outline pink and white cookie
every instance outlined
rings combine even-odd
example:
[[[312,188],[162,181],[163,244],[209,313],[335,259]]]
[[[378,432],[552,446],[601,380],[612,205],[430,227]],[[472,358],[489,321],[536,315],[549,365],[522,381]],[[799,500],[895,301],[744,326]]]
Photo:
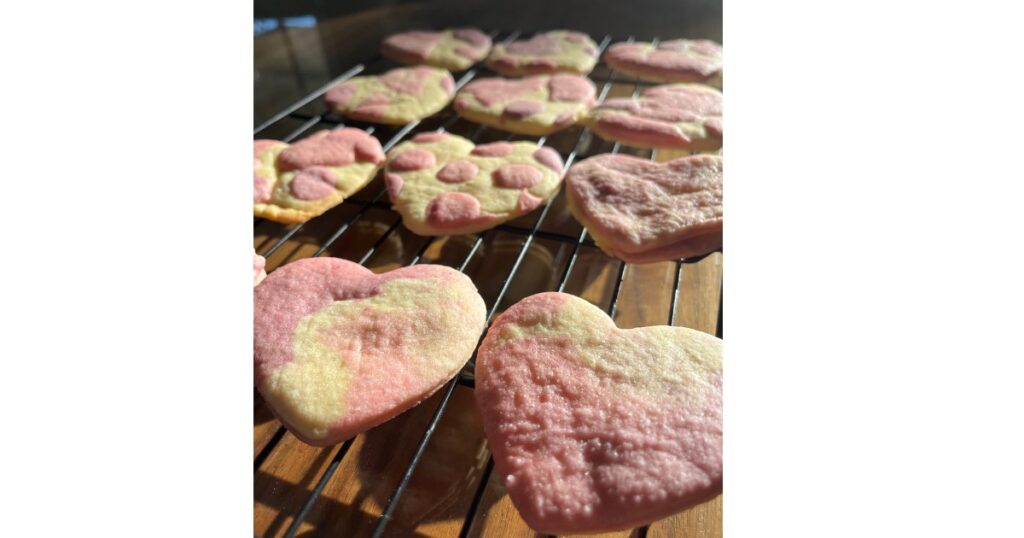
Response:
[[[587,77],[566,73],[551,75],[537,75],[519,79],[489,78],[475,80],[460,90],[455,99],[454,108],[464,117],[472,121],[515,133],[537,136],[547,135],[570,126],[583,119],[596,103],[596,87]]]
[[[477,353],[475,396],[497,473],[519,513],[533,530],[546,534],[606,532],[641,526],[715,497],[722,489],[722,341],[714,336],[682,327],[653,326],[622,330],[600,309],[575,296],[553,292],[530,296],[512,306],[494,321]]]
[[[395,210],[400,213],[407,228],[420,235],[429,236],[467,234],[482,231],[532,211],[549,200],[556,194],[561,182],[563,163],[558,153],[552,149],[527,142],[498,142],[477,146],[465,138],[441,132],[420,134],[390,151],[385,169],[385,180],[389,196]]]
[[[283,223],[301,223],[319,215],[338,204],[371,181],[386,157],[378,140],[360,129],[340,128],[332,131],[322,130],[292,145],[274,140],[254,140],[254,215]]]
[[[597,46],[589,36],[579,32],[559,30],[538,34],[531,38],[506,44],[494,44],[486,65],[493,71],[508,76],[518,76],[547,73],[566,72],[585,75],[591,72],[596,64],[598,53]]]
[[[485,323],[485,305],[469,277],[453,269],[435,265],[416,265],[377,275],[356,263],[336,258],[319,257],[300,260],[277,269],[254,289],[254,349],[256,386],[277,417],[297,437],[310,445],[327,446],[341,442],[384,422],[422,402],[456,374],[472,354]]]
[[[254,287],[264,280],[268,276],[265,269],[266,261],[264,257],[257,254],[254,248],[253,253],[253,285]]]
[[[382,75],[355,77],[330,89],[325,95],[326,104],[337,113],[357,120],[382,124],[404,124],[433,115],[443,109],[450,101],[454,94],[455,81],[448,71],[432,67],[418,66],[393,69]]]
[[[566,175],[566,198],[571,212],[595,240],[597,246],[610,255],[631,263],[646,263],[692,257],[722,249],[723,203],[723,158],[717,155],[693,155],[662,163],[620,154],[602,154],[584,160],[574,165]]]
[[[604,56],[604,61],[610,67],[624,74],[655,82],[689,82],[706,84],[718,88],[722,88],[722,46],[714,41],[700,40],[676,39],[656,44],[635,42],[631,43],[617,43],[609,47]]]
[[[412,31],[389,36],[382,44],[381,52],[384,56],[396,61],[411,65],[427,65],[453,71],[461,71],[486,58],[492,47],[492,39],[477,28],[461,28],[438,32]]]
[[[637,98],[615,98],[607,100],[592,110],[587,120],[592,130],[604,138],[637,148],[674,149],[696,151],[714,151],[721,148],[723,136],[722,111],[722,95],[720,91],[702,84],[684,84],[680,83],[650,87]]]

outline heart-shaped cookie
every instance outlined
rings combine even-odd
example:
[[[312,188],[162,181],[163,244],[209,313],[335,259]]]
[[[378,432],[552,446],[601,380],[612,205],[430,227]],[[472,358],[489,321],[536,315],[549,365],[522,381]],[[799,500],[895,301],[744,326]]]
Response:
[[[354,119],[373,123],[401,125],[433,115],[443,109],[450,101],[454,94],[455,81],[447,70],[431,67],[420,66],[393,69],[382,75],[355,77],[330,89],[325,95],[326,104],[337,113]]]
[[[674,149],[697,151],[714,151],[722,147],[722,94],[718,90],[702,84],[671,84],[656,86],[646,90],[637,98],[619,98],[609,99],[592,110],[587,120],[592,129],[603,138],[637,148]]]
[[[402,63],[414,65],[423,64],[454,71],[463,71],[487,56],[492,46],[492,39],[477,28],[461,28],[436,32],[414,31],[392,35],[383,41],[381,51],[384,56]]]
[[[465,138],[441,132],[420,133],[410,141],[400,144],[389,152],[385,176],[388,193],[395,210],[401,214],[406,227],[418,234],[427,236],[464,234],[485,230],[529,212],[551,199],[559,188],[562,176],[563,159],[553,149],[526,142],[498,142],[477,146]]]
[[[508,76],[519,76],[544,73],[567,72],[585,75],[592,71],[597,61],[597,46],[589,36],[579,32],[559,30],[538,34],[529,39],[519,40],[506,44],[494,44],[486,65],[495,72]]]
[[[497,474],[526,523],[537,532],[552,534],[612,531],[643,525],[712,498],[722,490],[722,341],[710,335],[681,327],[656,326],[621,330],[600,309],[577,297],[560,293],[541,293],[518,302],[496,319],[478,351],[475,395]]]
[[[421,402],[454,376],[471,356],[485,324],[485,305],[470,278],[451,268],[433,265],[416,265],[378,275],[357,264],[337,258],[309,258],[290,263],[271,273],[254,291],[254,351],[257,388],[278,417],[296,437],[311,445],[326,446],[343,441],[386,421]]]
[[[694,155],[662,163],[620,154],[602,154],[584,160],[574,165],[566,175],[566,197],[571,212],[594,238],[597,245],[608,254],[631,263],[647,263],[695,256],[722,249],[723,206],[722,157],[718,155]]]
[[[321,214],[363,187],[374,177],[385,156],[381,146],[377,139],[363,131],[351,128],[342,128],[331,131],[320,131],[292,145],[274,140],[254,140],[254,215],[283,223],[301,223]]]
[[[693,82],[707,84],[718,88],[722,88],[722,46],[711,40],[698,40],[676,39],[655,44],[638,42],[628,43],[617,43],[609,47],[604,56],[604,61],[612,68],[624,74],[650,81],[661,82]]]
[[[565,73],[551,75],[539,75],[518,79],[490,78],[474,80],[459,91],[454,102],[455,109],[466,119],[510,132],[538,136],[550,134],[574,124],[581,120],[595,104],[596,88],[587,77]]]

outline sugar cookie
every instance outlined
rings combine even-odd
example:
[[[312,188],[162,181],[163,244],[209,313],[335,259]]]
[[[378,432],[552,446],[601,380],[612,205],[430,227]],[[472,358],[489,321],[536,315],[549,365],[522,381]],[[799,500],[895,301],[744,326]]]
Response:
[[[487,57],[492,45],[492,39],[477,28],[461,28],[437,32],[413,31],[392,35],[383,42],[381,51],[384,56],[399,62],[412,65],[428,65],[453,71],[463,71]]]
[[[497,474],[526,523],[537,532],[548,534],[586,533],[619,530],[644,525],[714,497],[722,488],[722,341],[710,335],[682,327],[655,326],[621,330],[603,311],[581,298],[561,293],[541,293],[518,302],[495,319],[477,354],[475,395]]]
[[[606,253],[631,263],[645,263],[697,256],[721,249],[723,217],[722,157],[715,155],[694,155],[662,163],[620,154],[601,154],[574,164],[566,176],[566,198],[571,212]]]
[[[447,70],[432,67],[419,66],[393,69],[382,75],[355,77],[330,89],[324,96],[329,107],[339,114],[358,120],[375,123],[400,125],[428,117],[442,110],[450,101],[454,94],[455,81]]]
[[[254,355],[257,388],[276,415],[296,437],[311,445],[326,446],[341,442],[386,421],[425,400],[461,369],[473,352],[485,324],[485,305],[470,278],[449,267],[418,264],[378,275],[353,262],[335,258],[320,257],[300,260],[278,268],[254,289]]]
[[[637,98],[618,98],[608,99],[592,110],[587,120],[592,130],[604,138],[637,148],[677,149],[696,151],[713,151],[721,148],[723,135],[722,118],[722,94],[718,90],[702,84],[685,84],[679,83],[648,88]]]
[[[597,46],[591,38],[585,34],[578,32],[559,30],[539,34],[531,38],[506,44],[494,44],[486,65],[495,72],[508,76],[519,76],[544,73],[567,72],[585,75],[592,71],[597,61]]]
[[[538,136],[546,135],[568,127],[583,119],[596,102],[596,87],[587,77],[565,73],[552,75],[538,75],[520,79],[489,78],[474,80],[461,89],[455,99],[454,108],[466,119],[510,132]]]
[[[558,190],[562,176],[562,159],[553,149],[526,142],[498,142],[477,146],[467,139],[445,133],[422,133],[390,151],[385,169],[385,179],[389,195],[395,210],[401,214],[406,227],[418,234],[427,236],[464,234],[485,230],[529,212],[551,199]]]
[[[657,43],[617,43],[609,47],[603,58],[608,66],[624,74],[655,82],[693,82],[706,84],[718,88],[722,88],[722,46],[711,40],[698,40],[676,39]]]
[[[302,223],[318,215],[342,202],[345,198],[358,191],[372,179],[385,157],[381,146],[377,139],[361,130],[350,128],[342,128],[331,131],[320,131],[292,145],[274,140],[254,140],[254,215],[283,223]]]

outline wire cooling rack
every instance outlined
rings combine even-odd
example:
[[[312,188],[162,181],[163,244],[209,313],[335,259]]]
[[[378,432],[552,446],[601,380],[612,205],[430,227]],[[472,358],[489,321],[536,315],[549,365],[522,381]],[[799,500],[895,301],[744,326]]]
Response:
[[[612,288],[606,311],[614,319],[629,264],[602,255],[584,229],[566,216],[563,192],[536,212],[472,236],[460,236],[462,256],[440,256],[429,262],[447,264],[462,272],[483,258],[485,244],[509,262],[503,267],[487,267],[472,278],[488,302],[487,324],[507,305],[505,300],[535,242],[557,245],[564,262],[542,265],[548,271],[531,270],[530,278],[540,278],[551,285],[534,291],[565,291],[584,248],[618,265],[606,284]],[[358,193],[323,215],[304,224],[286,226],[256,218],[253,224],[257,251],[268,259],[268,269],[305,256],[339,255],[365,265],[401,234],[421,243],[410,257],[399,251],[383,266],[388,270],[422,262],[428,253],[452,238],[420,238],[402,231],[400,216],[389,208],[384,184],[379,177]],[[320,129],[347,126],[361,128],[380,139],[386,152],[416,132],[435,130],[462,135],[479,144],[499,140],[528,140],[560,150],[566,171],[576,160],[595,154],[620,151],[656,159],[656,151],[637,151],[593,137],[588,128],[576,127],[546,137],[534,138],[511,135],[461,119],[450,106],[434,117],[410,123],[399,128],[377,126],[338,117],[328,110],[320,97],[332,86],[358,75],[379,73],[396,66],[378,54],[363,64],[356,65],[256,127],[254,138],[274,138],[288,142]],[[436,406],[387,500],[381,504],[372,525],[358,533],[376,537],[407,534],[389,527],[416,470],[420,467],[431,440],[458,387],[474,388],[475,353],[461,372],[421,406],[430,405],[437,398]],[[325,463],[310,469],[319,475],[307,482],[314,484],[300,505],[276,495],[273,486],[257,492],[257,502],[274,506],[276,515],[261,535],[308,536],[337,532],[309,524],[308,519],[329,483],[339,479],[338,470],[358,437],[343,443]],[[271,454],[280,460],[288,460],[287,447],[281,447],[287,430],[271,417],[256,393],[257,424],[254,469],[258,476]],[[468,536],[481,533],[475,522],[493,470],[493,460],[488,456],[474,487],[463,489],[468,503],[457,531],[442,535]],[[615,89],[636,95],[649,83],[625,79],[600,64],[589,77],[599,86],[598,101],[602,101]],[[676,261],[669,297],[668,325],[676,325],[683,266],[700,263],[707,256]],[[456,82],[456,90],[480,75],[495,76],[481,65],[466,71]],[[374,227],[388,226],[366,247],[365,233],[353,231],[371,220]],[[521,31],[490,33],[496,41],[508,42],[520,37]],[[516,247],[497,245],[495,235],[521,237]],[[716,335],[722,337],[721,288],[719,283],[717,311]],[[599,44],[599,55],[614,39],[606,35]],[[294,244],[294,250],[284,258],[280,250]],[[635,529],[632,535],[647,536],[648,528]],[[555,207],[559,217],[552,222],[548,217]],[[338,243],[351,235],[355,238],[338,248]],[[333,231],[326,223],[340,223]]]

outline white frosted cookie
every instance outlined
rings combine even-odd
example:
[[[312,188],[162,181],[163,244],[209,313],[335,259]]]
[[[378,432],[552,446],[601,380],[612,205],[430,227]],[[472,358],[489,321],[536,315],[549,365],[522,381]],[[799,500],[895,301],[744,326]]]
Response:
[[[515,41],[508,44],[495,44],[487,61],[487,66],[494,71],[507,76],[519,76],[544,73],[567,72],[585,75],[592,71],[597,61],[597,45],[585,34],[578,32],[559,30],[539,34],[529,39]]]
[[[721,148],[723,135],[722,114],[722,95],[720,91],[705,85],[680,83],[650,87],[637,98],[620,98],[608,99],[591,111],[587,121],[592,130],[603,138],[638,148],[672,149],[698,151],[714,151]]]
[[[385,157],[381,146],[377,139],[363,131],[351,128],[342,128],[331,131],[320,131],[292,145],[274,140],[254,140],[254,216],[284,223],[302,223],[335,206],[367,184],[374,176]]]
[[[722,46],[711,40],[698,40],[676,39],[657,43],[617,43],[608,48],[604,55],[604,61],[610,67],[624,74],[655,82],[691,82],[707,84],[718,88],[722,88]]]
[[[489,78],[476,80],[463,87],[455,98],[455,109],[466,119],[510,132],[537,136],[546,135],[573,125],[583,118],[595,103],[596,88],[590,80],[582,76],[565,73],[551,75],[537,75],[520,79]]]
[[[388,155],[385,177],[388,193],[395,210],[400,213],[407,228],[420,235],[430,236],[472,233],[485,230],[529,212],[548,201],[557,193],[562,177],[562,159],[553,149],[526,142],[498,142],[477,146],[467,139],[445,133],[430,132],[421,134],[391,150]]]
[[[386,57],[399,62],[412,65],[428,65],[453,71],[463,71],[485,58],[491,50],[492,40],[488,35],[475,28],[461,28],[436,32],[414,31],[397,34],[388,37],[382,44],[381,52]]]
[[[355,77],[329,90],[324,96],[329,107],[339,114],[358,120],[375,123],[401,125],[433,115],[443,109],[453,97],[455,83],[450,73],[443,69],[424,66],[393,69],[382,75]]]

